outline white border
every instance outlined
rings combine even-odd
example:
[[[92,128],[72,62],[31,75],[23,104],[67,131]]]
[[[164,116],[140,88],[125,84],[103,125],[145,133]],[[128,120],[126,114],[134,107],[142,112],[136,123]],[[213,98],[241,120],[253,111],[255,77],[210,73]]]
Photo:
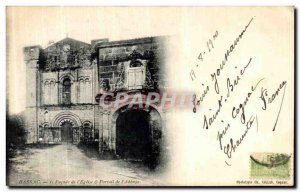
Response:
[[[6,32],[6,17],[5,12],[6,6],[48,6],[46,5],[53,6],[57,5],[60,6],[234,6],[279,6],[294,5],[298,10],[300,6],[300,1],[298,0],[277,1],[271,0],[253,0],[246,2],[247,1],[235,0],[228,1],[222,0],[219,1],[215,0],[200,1],[194,0],[186,0],[182,1],[176,0],[151,0],[147,1],[143,0],[131,0],[133,1],[125,0],[104,0],[100,1],[92,0],[74,0],[61,2],[63,0],[43,0],[45,1],[37,0],[28,0],[24,1],[16,0],[0,0],[0,54],[0,99],[1,103],[0,110],[0,120],[2,132],[1,131],[0,138],[1,143],[0,146],[1,165],[0,172],[0,191],[17,190],[15,189],[9,189],[6,185],[6,166],[5,155],[6,147],[5,121],[6,107],[5,103],[6,99]],[[83,189],[66,189],[56,189],[56,191],[73,191],[78,190],[82,191],[93,190],[108,190],[106,189],[93,188]],[[48,189],[37,188],[35,189],[18,189],[18,191],[30,191],[32,190],[39,191],[50,190]],[[122,190],[120,189],[109,189],[111,191]],[[299,82],[297,82],[297,90],[299,90]],[[297,26],[299,26],[299,19],[297,19]],[[299,138],[299,130],[297,126],[298,132],[297,138]],[[297,154],[299,154],[299,149],[297,145]],[[298,66],[297,73],[299,77],[299,68]],[[299,113],[297,113],[297,119],[299,119]],[[160,189],[157,191],[165,191],[164,189]],[[126,189],[126,191],[130,191],[133,189]],[[299,55],[299,48],[296,54]],[[281,191],[285,189],[275,190],[277,191]],[[221,190],[215,188],[212,190]],[[208,191],[213,189],[204,189]],[[299,98],[299,92],[298,94],[297,101]],[[297,182],[299,186],[299,178]],[[140,189],[144,191],[148,189]],[[256,191],[264,191],[260,189]],[[299,9],[297,14],[299,15]],[[185,188],[180,190],[186,190]],[[199,190],[204,190],[200,188]]]

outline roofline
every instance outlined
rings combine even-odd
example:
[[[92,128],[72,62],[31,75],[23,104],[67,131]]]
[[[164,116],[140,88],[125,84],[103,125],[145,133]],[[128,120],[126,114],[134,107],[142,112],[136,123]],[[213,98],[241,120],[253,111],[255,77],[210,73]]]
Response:
[[[96,48],[104,48],[120,46],[129,45],[142,44],[149,43],[153,43],[151,42],[166,38],[169,36],[154,36],[152,37],[148,37],[132,39],[122,40],[117,41],[103,42],[95,45]]]
[[[39,45],[34,45],[30,46],[27,46],[23,47],[24,49],[37,48],[41,49],[43,48]]]
[[[71,40],[79,42],[90,46],[92,45],[90,44],[86,42],[85,42],[75,39],[68,37],[65,38],[60,40],[56,42],[55,42],[52,44],[44,48],[45,49],[46,49],[57,43],[59,43],[67,39],[71,39]]]

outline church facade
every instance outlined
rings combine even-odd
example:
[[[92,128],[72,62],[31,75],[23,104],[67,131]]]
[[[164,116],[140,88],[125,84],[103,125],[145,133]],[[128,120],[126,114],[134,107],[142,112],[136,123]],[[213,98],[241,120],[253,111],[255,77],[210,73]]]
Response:
[[[40,46],[29,46],[24,48],[24,55],[26,67],[26,123],[27,143],[63,144],[98,143],[100,152],[108,151],[125,158],[143,158],[148,155],[142,153],[156,153],[159,149],[162,141],[165,124],[165,112],[153,105],[146,108],[134,107],[128,108],[128,102],[124,102],[120,105],[112,105],[120,101],[119,93],[126,93],[129,98],[139,93],[144,99],[149,93],[158,92],[165,88],[164,68],[166,60],[166,37],[148,37],[144,38],[118,41],[110,41],[106,39],[92,40],[91,43],[87,43],[68,38],[52,44],[44,49]],[[115,107],[105,108],[100,105],[100,99],[105,93],[109,93],[110,97],[105,97],[105,101]]]

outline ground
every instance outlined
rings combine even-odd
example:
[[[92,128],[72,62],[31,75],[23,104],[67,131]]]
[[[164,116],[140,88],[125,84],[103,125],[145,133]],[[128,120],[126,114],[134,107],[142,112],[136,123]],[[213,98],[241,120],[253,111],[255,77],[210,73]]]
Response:
[[[151,171],[140,163],[135,163],[122,160],[109,160],[99,159],[99,154],[86,147],[82,147],[70,144],[66,144],[64,145],[58,145],[43,147],[28,147],[23,150],[19,150],[13,158],[9,159],[10,163],[9,174],[8,172],[9,185],[26,185],[30,186],[43,185],[49,186],[50,185],[75,185],[79,186],[96,185],[162,185],[158,176],[158,171]]]

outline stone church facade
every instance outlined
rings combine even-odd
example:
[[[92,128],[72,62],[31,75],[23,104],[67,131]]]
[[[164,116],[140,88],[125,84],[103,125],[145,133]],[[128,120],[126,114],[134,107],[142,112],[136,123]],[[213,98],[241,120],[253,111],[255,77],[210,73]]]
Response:
[[[157,151],[161,143],[165,121],[165,112],[151,104],[149,108],[127,108],[128,103],[123,103],[117,107],[105,108],[99,104],[99,99],[105,93],[111,93],[106,101],[114,104],[119,98],[115,96],[120,93],[125,93],[133,97],[136,93],[141,94],[143,98],[152,92],[158,92],[165,87],[164,70],[166,43],[166,37],[148,37],[144,38],[118,41],[110,41],[106,39],[92,40],[90,44],[72,39],[66,38],[43,49],[41,46],[29,46],[24,48],[24,55],[26,67],[26,119],[27,143],[38,143],[57,144],[70,143],[74,144],[83,143],[99,143],[99,152],[110,151],[120,156],[131,158],[132,157],[147,156],[141,151]]]

